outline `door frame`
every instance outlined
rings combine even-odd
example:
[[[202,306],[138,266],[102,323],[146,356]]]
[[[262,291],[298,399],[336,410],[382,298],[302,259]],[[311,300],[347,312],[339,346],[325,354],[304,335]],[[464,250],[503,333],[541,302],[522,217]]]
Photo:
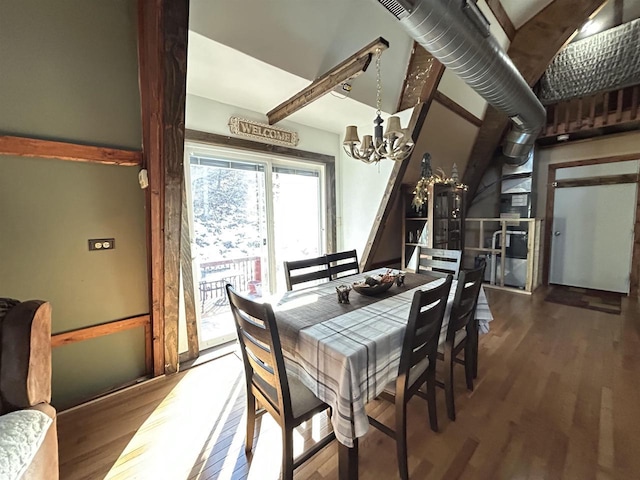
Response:
[[[325,169],[325,190],[324,194],[325,202],[325,216],[326,226],[325,243],[327,252],[335,252],[337,248],[337,234],[336,185],[336,170],[335,166],[336,160],[334,156],[278,145],[263,143],[251,140],[190,129],[185,129],[185,141],[194,144],[200,143],[206,146],[221,147],[261,154],[265,154],[296,160],[324,165]]]
[[[554,215],[555,189],[583,185],[601,185],[627,183],[634,183],[638,184],[636,199],[636,205],[633,246],[630,274],[630,297],[640,297],[640,178],[636,175],[635,180],[625,175],[615,175],[572,180],[556,181],[556,173],[558,169],[565,168],[627,161],[640,160],[640,152],[637,153],[564,162],[548,165],[547,195],[546,204],[543,250],[542,281],[545,286],[549,285],[549,278],[551,257],[552,235]]]

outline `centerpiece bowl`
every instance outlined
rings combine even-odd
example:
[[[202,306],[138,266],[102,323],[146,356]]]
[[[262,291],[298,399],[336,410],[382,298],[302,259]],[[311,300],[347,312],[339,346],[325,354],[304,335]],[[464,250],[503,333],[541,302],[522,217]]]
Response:
[[[382,293],[390,289],[394,284],[397,276],[388,273],[384,275],[377,275],[372,277],[368,277],[363,281],[353,283],[353,289],[360,294],[370,296],[374,296]]]

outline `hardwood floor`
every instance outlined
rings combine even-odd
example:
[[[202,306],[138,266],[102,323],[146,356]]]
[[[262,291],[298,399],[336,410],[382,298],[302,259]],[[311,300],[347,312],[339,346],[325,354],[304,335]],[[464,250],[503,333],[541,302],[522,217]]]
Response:
[[[426,402],[416,397],[409,403],[409,471],[412,479],[640,479],[640,307],[624,299],[621,316],[544,302],[545,289],[541,288],[531,297],[498,291],[487,291],[494,318],[490,334],[481,337],[479,375],[474,392],[465,390],[463,368],[456,368],[456,423],[447,420],[443,391],[437,391],[440,434],[429,431]],[[280,466],[280,430],[267,414],[257,429],[251,466],[244,454],[244,382],[241,361],[232,354],[168,378],[158,379],[62,414],[58,416],[61,480],[88,479],[277,479]],[[394,442],[373,428],[360,442],[360,479],[398,479]],[[337,449],[335,442],[296,471],[295,479],[318,480],[337,477]],[[301,430],[297,447],[319,436],[327,424],[326,416],[321,414]],[[370,405],[371,414],[393,426],[391,405],[377,400]]]

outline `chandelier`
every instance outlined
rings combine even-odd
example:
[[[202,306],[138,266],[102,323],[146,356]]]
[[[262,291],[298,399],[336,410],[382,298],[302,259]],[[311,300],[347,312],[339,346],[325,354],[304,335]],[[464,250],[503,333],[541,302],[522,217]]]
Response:
[[[348,156],[366,163],[376,163],[383,159],[401,161],[408,157],[414,147],[414,143],[408,130],[401,127],[400,119],[397,115],[389,117],[386,130],[383,135],[381,112],[381,94],[380,65],[381,49],[377,48],[376,56],[377,107],[376,112],[377,116],[374,120],[374,135],[364,135],[361,143],[358,135],[356,126],[347,126],[343,147]]]

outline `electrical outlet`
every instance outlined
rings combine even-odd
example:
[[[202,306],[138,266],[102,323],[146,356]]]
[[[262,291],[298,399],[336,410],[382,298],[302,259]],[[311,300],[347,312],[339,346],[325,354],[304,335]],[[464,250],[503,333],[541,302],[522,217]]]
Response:
[[[88,242],[90,251],[97,250],[109,250],[115,248],[115,238],[106,238],[104,239],[89,239]]]

